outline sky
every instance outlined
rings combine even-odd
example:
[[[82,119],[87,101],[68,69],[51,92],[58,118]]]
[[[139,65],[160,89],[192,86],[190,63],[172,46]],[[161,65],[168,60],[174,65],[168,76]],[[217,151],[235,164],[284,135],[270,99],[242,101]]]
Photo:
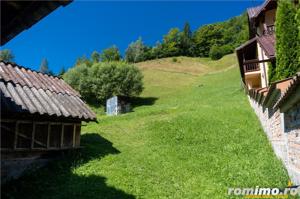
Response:
[[[185,22],[189,22],[193,31],[203,25],[226,20],[230,18],[242,14],[249,7],[257,6],[263,2],[257,0],[241,1],[235,1],[192,1],[188,2],[178,1],[173,2],[169,1],[146,1],[142,2],[132,1],[74,1],[65,7],[60,7],[27,30],[24,31],[0,48],[3,49],[11,49],[15,57],[14,61],[18,64],[38,71],[42,58],[48,59],[49,67],[53,72],[58,73],[63,66],[66,69],[73,66],[77,58],[83,56],[89,57],[94,50],[100,52],[104,49],[113,45],[117,45],[123,55],[129,43],[141,37],[146,45],[154,45],[157,41],[161,41],[164,34],[166,34],[170,28],[177,27],[182,28]]]

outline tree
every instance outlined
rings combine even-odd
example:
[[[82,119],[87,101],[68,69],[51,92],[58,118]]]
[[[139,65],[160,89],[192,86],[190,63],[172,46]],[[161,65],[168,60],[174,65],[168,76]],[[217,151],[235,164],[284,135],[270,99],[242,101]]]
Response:
[[[161,58],[163,55],[163,51],[162,44],[158,41],[157,41],[155,46],[151,49],[152,53],[152,57],[155,59]]]
[[[198,29],[194,34],[194,38],[193,38],[195,43],[194,54],[194,56],[207,57],[209,56],[210,48],[215,45],[221,45],[222,43],[221,41],[222,37],[222,33],[223,29],[221,28],[220,24],[212,24],[210,25],[206,25]]]
[[[299,68],[299,59],[298,55],[299,51],[298,46],[299,48],[298,28],[296,18],[296,9],[292,2],[293,1],[279,0],[278,5],[276,13],[276,55],[276,67],[274,73],[270,72],[269,74],[274,74],[274,76],[269,77],[270,81],[280,80],[294,75]]]
[[[92,65],[91,61],[88,59],[87,58],[84,54],[82,57],[77,58],[75,65],[79,65],[86,64],[87,67],[88,65],[88,67]]]
[[[0,50],[0,61],[9,62],[13,62],[14,58],[14,56],[11,50],[7,49],[2,49],[4,50]]]
[[[76,90],[82,95],[84,99],[91,101],[96,97],[92,91],[91,85],[92,87],[91,78],[89,72],[89,71],[91,67],[86,65],[84,62],[83,64],[77,65],[72,68],[71,68],[63,75],[63,79]]]
[[[48,62],[46,58],[43,58],[41,63],[39,71],[45,74],[51,74],[53,73],[49,70],[48,63]]]
[[[103,51],[101,54],[101,61],[105,62],[116,61],[120,61],[121,59],[121,55],[118,48],[116,47],[118,46],[113,45],[113,46],[108,48],[104,50]]]
[[[178,28],[173,28],[168,32],[169,33],[164,36],[162,45],[163,49],[163,56],[165,57],[176,56],[180,55],[180,32]]]
[[[98,63],[100,60],[100,55],[97,51],[93,51],[93,52],[91,56],[92,62],[94,63]]]
[[[84,64],[76,66],[68,70],[63,76],[65,81],[69,84],[75,89],[80,92],[84,99],[90,102],[96,99],[103,103],[107,99],[115,95],[120,95],[129,97],[138,95],[142,92],[143,88],[143,76],[140,70],[136,67],[132,65],[126,63],[120,62],[99,62],[89,67]]]
[[[183,32],[181,34],[180,45],[181,51],[181,55],[183,55],[187,56],[191,55],[190,48],[191,50],[192,42],[192,31],[190,30],[190,26],[188,22],[186,22],[184,26]]]
[[[144,61],[145,59],[144,55],[146,47],[143,42],[141,36],[139,39],[134,42],[131,43],[126,50],[125,55],[125,60],[130,63],[134,63]]]

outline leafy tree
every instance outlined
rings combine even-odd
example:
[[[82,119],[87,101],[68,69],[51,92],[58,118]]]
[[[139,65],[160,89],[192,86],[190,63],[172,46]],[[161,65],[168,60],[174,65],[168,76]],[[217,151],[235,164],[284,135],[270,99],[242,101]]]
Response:
[[[134,63],[144,61],[145,59],[144,55],[146,48],[146,47],[143,42],[141,37],[136,41],[131,43],[126,50],[125,55],[125,60],[130,63]]]
[[[283,79],[291,76],[295,74],[299,68],[299,59],[298,55],[299,51],[297,50],[299,45],[298,28],[296,18],[296,9],[292,2],[284,0],[278,1],[278,5],[276,13],[276,55],[276,65],[275,72],[269,74],[274,74],[274,76],[269,77],[271,81]]]
[[[161,58],[163,55],[163,49],[162,44],[158,41],[157,41],[155,46],[151,49],[151,52],[153,59]]]
[[[180,32],[178,28],[173,28],[168,32],[169,33],[164,36],[162,45],[163,49],[163,56],[165,57],[176,56],[180,55]]]
[[[78,90],[85,100],[89,101],[93,101],[95,99],[99,100],[100,102],[104,102],[106,99],[115,95],[132,96],[137,96],[142,92],[143,88],[143,81],[142,83],[143,76],[140,70],[136,67],[132,65],[121,62],[101,62],[93,64],[90,68],[84,64],[75,66],[67,71],[63,76],[65,81],[71,85],[74,89]]]
[[[92,65],[91,61],[84,55],[81,57],[77,58],[75,65],[80,65],[84,64],[89,67],[90,66]]]
[[[77,65],[72,68],[71,68],[63,75],[63,79],[82,95],[83,98],[87,100],[91,100],[95,98],[95,94],[92,91],[91,84],[92,86],[91,78],[89,75],[89,71],[91,67],[86,65],[84,62],[83,64]]]
[[[240,16],[234,17],[224,22],[211,24],[207,25],[201,27],[193,33],[191,51],[191,55],[193,56],[208,57],[210,50],[213,46],[222,46],[226,45],[226,46],[230,47],[230,51],[227,51],[230,53],[237,47],[243,43],[247,40],[249,34],[247,18],[247,14],[245,13]]]
[[[97,51],[93,51],[93,53],[91,55],[92,63],[98,63],[100,60],[100,55]]]
[[[220,41],[222,37],[222,31],[223,31],[220,26],[220,24],[214,24],[212,25],[207,25],[200,28],[195,32],[194,37],[195,46],[194,51],[194,56],[207,57],[209,56],[210,48],[215,45],[219,45],[223,43]]]
[[[118,48],[114,45],[113,46],[104,50],[103,51],[101,55],[100,54],[101,60],[101,61],[105,62],[116,61],[120,61],[121,59],[121,55]]]
[[[14,58],[14,56],[11,50],[7,49],[2,49],[4,50],[0,50],[0,61],[9,62],[13,62]]]

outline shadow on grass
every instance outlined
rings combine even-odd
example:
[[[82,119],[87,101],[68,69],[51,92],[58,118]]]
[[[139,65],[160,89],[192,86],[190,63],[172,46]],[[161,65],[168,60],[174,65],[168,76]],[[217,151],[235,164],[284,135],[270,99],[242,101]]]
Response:
[[[131,105],[134,110],[135,107],[144,106],[150,106],[154,104],[155,104],[155,102],[159,99],[156,97],[134,97],[130,98]]]
[[[1,198],[40,198],[86,198],[90,199],[95,198],[114,198],[131,199],[136,198],[132,195],[128,194],[121,190],[107,185],[105,177],[98,175],[85,175],[84,169],[80,175],[72,173],[73,169],[95,159],[100,159],[110,154],[116,154],[120,153],[117,149],[113,147],[111,142],[102,137],[98,134],[90,133],[92,134],[83,134],[81,138],[82,146],[85,148],[78,152],[70,152],[63,154],[61,160],[53,161],[46,167],[27,174],[17,180],[13,180],[2,186],[1,194]]]

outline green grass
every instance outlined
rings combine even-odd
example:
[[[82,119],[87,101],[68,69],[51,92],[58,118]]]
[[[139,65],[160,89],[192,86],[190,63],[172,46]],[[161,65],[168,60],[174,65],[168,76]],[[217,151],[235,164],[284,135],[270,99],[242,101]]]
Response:
[[[67,156],[66,160],[53,163],[48,167],[26,176],[4,187],[6,191],[4,196],[13,196],[17,198],[185,198],[227,198],[227,187],[285,187],[288,180],[287,174],[280,161],[276,158],[266,137],[240,86],[240,79],[237,67],[232,67],[236,64],[234,55],[229,55],[219,61],[211,61],[207,59],[192,58],[189,62],[197,62],[194,67],[205,67],[200,70],[196,69],[191,72],[185,72],[185,64],[175,70],[171,59],[139,64],[145,74],[145,90],[133,112],[115,117],[107,117],[99,113],[99,124],[91,123],[83,128],[82,144],[85,148],[81,154]],[[157,62],[167,62],[168,67],[163,71]],[[186,62],[188,58],[179,57],[176,64]]]

